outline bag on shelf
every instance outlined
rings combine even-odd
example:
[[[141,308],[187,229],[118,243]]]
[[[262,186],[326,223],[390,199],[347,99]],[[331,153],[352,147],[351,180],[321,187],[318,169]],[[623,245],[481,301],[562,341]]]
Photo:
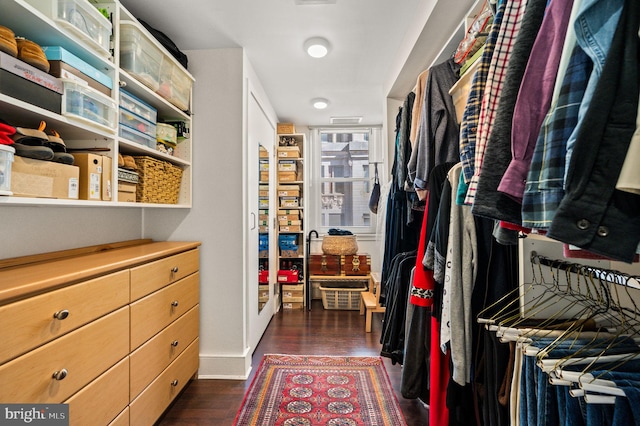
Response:
[[[171,55],[175,57],[182,66],[187,70],[188,60],[187,55],[183,53],[167,35],[160,31],[154,28],[143,20],[138,19],[141,24],[168,50]]]
[[[378,173],[377,164],[375,164],[375,168],[374,183],[371,193],[369,203],[369,208],[372,213],[377,214],[378,207],[380,195],[380,186]]]

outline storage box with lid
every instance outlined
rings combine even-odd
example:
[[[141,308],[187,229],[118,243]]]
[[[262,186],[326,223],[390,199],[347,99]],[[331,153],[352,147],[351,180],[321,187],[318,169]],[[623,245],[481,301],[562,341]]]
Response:
[[[15,149],[11,146],[5,145],[0,144],[0,195],[12,195],[11,188],[11,171],[12,165],[14,158]]]
[[[361,293],[366,290],[366,287],[358,288],[329,288],[321,286],[319,288],[322,293],[323,308],[329,310],[359,310],[361,301]]]
[[[142,27],[131,21],[120,21],[120,66],[139,81],[154,91],[158,90],[160,86],[160,70],[162,63],[164,54],[154,43],[146,32]]]
[[[28,0],[28,3],[36,8],[45,15],[55,21],[60,27],[70,31],[90,47],[98,54],[104,57],[110,57],[110,37],[112,33],[112,24],[100,11],[87,0]]]
[[[108,96],[111,96],[113,87],[113,81],[111,77],[79,58],[60,46],[41,46],[50,64],[50,68],[49,73],[55,77],[66,78],[73,80],[80,80],[85,82],[91,87]]]
[[[371,260],[370,255],[366,254],[357,254],[355,255],[344,255],[341,260],[342,264],[342,270],[345,275],[361,276],[365,276],[370,274],[371,270]]]
[[[157,109],[154,107],[146,103],[132,94],[120,89],[120,95],[119,104],[121,108],[133,113],[149,122],[156,123],[157,119]]]
[[[280,201],[280,207],[285,208],[292,208],[299,207],[299,197],[288,196],[286,197],[279,197]]]
[[[119,125],[119,136],[132,142],[134,142],[152,149],[155,149],[156,142],[155,138],[124,125]]]
[[[115,101],[94,89],[71,80],[63,80],[64,88],[64,93],[62,101],[62,115],[72,119],[79,120],[87,124],[98,125],[109,130],[115,129],[116,125],[116,116],[117,106]]]
[[[157,123],[156,132],[156,139],[157,141],[170,144],[174,146],[177,144],[177,129],[173,126],[169,124],[161,123]]]
[[[79,195],[79,167],[48,161],[39,160],[18,156],[14,156],[14,160],[11,171],[11,189],[14,196],[38,197],[47,198],[70,199],[78,199]]]
[[[160,84],[157,93],[181,110],[188,111],[190,106],[190,97],[192,84],[192,80],[188,74],[174,61],[172,57],[164,55],[160,72]]]
[[[280,159],[278,162],[278,171],[284,171],[297,172],[298,170],[297,165],[297,161],[295,160],[286,160]]]
[[[65,91],[60,80],[18,59],[3,52],[0,52],[0,93],[4,94],[11,97],[59,114],[61,110],[62,95]]]
[[[297,177],[297,173],[295,172],[286,171],[284,172],[278,172],[278,177],[279,181],[284,182],[295,182],[298,180]]]
[[[295,125],[292,123],[277,123],[277,133],[280,134],[291,134],[295,133]]]
[[[120,107],[119,114],[119,124],[123,125],[138,131],[152,138],[154,138],[156,134],[156,122],[150,122],[133,113],[121,108]]]
[[[79,199],[86,200],[102,200],[102,186],[103,164],[103,156],[91,153],[77,153],[79,154],[74,154],[75,160],[74,164],[80,168],[79,180]]]
[[[304,284],[297,284],[293,285],[289,284],[284,284],[281,287],[282,302],[287,303],[302,303],[304,300]]]
[[[281,146],[277,148],[277,153],[279,158],[300,158],[300,148],[297,146],[289,146],[285,147]]]
[[[290,196],[295,197],[299,197],[300,195],[300,189],[299,185],[279,185],[278,188],[278,196],[285,197]]]
[[[337,276],[341,274],[341,256],[337,255],[313,254],[309,256],[309,275],[333,276]]]

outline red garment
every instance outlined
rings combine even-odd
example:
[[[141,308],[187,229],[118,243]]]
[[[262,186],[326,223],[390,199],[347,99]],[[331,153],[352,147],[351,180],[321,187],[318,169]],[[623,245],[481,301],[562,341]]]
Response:
[[[428,195],[427,195],[418,248],[416,259],[416,265],[413,277],[413,280],[410,292],[410,303],[417,306],[428,307],[433,305],[433,291],[435,287],[432,270],[428,270],[423,266],[422,261],[426,248],[426,233],[428,213]]]
[[[500,227],[505,229],[517,231],[527,234],[531,233],[531,228],[527,228],[520,225],[519,225],[504,221],[500,221]]]
[[[449,426],[449,412],[446,402],[447,388],[450,378],[450,352],[443,354],[440,348],[440,323],[435,317],[431,317],[431,322],[430,374],[430,379],[429,426]]]

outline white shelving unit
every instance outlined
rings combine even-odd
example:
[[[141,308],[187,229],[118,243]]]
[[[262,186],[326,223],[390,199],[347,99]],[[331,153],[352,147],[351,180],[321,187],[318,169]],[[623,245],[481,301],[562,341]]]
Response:
[[[47,121],[47,129],[55,129],[63,138],[67,147],[72,149],[95,148],[108,148],[108,152],[98,153],[112,158],[113,194],[111,201],[70,200],[8,196],[0,197],[0,204],[19,205],[49,205],[70,206],[190,208],[192,203],[192,147],[193,135],[178,144],[172,156],[120,137],[118,127],[107,129],[67,117],[0,93],[0,104],[1,118],[10,123],[37,125],[42,120]],[[59,46],[113,79],[111,98],[118,104],[120,89],[124,89],[158,110],[158,122],[183,121],[189,129],[193,129],[190,100],[185,112],[140,82],[130,73],[120,68],[120,23],[135,24],[151,39],[155,47],[163,53],[163,59],[168,61],[193,84],[194,78],[139,24],[134,16],[118,1],[74,0],[79,5],[106,9],[110,13],[112,26],[110,58],[96,48],[95,43],[83,39],[66,23],[57,22],[41,10],[48,10],[49,4],[40,0],[0,0],[0,24],[12,30],[15,34],[31,40],[42,46]],[[174,164],[183,170],[181,185],[177,204],[165,204],[118,202],[117,187],[117,159],[119,153],[127,155],[143,155]],[[57,2],[66,0],[52,0],[51,11]]]
[[[277,134],[277,141],[275,165],[276,169],[276,197],[275,201],[276,219],[276,227],[278,282],[280,286],[282,307],[286,309],[300,309],[304,307],[306,296],[304,287],[306,268],[305,217],[304,211],[305,193],[305,170],[304,166],[305,134]],[[283,282],[281,271],[287,271],[295,266],[300,272],[298,282]],[[298,250],[283,250],[280,243],[282,237],[292,238]],[[284,145],[286,139],[292,142],[288,146]]]

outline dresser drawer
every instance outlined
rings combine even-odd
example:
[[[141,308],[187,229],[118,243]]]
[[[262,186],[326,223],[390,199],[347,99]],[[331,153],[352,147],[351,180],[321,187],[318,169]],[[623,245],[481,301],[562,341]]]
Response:
[[[192,376],[197,372],[199,361],[199,341],[197,338],[176,360],[133,401],[130,405],[130,416],[131,424],[138,426],[152,425],[179,393]]]
[[[105,425],[115,419],[129,403],[128,393],[129,379],[129,357],[125,358],[78,392],[65,402],[69,405],[69,416],[72,425]]]
[[[63,336],[5,364],[0,367],[0,400],[4,403],[58,403],[65,400],[126,356],[129,352],[129,307],[124,307],[112,313]],[[54,378],[54,372],[67,372],[65,377]]]
[[[132,351],[193,307],[199,302],[199,273],[195,273],[175,283],[131,304],[131,347]]]
[[[0,364],[68,332],[129,303],[129,271],[122,271],[84,282],[6,305],[0,307],[0,341],[6,343],[0,346]]]
[[[109,422],[109,426],[129,426],[130,424],[130,411],[128,405],[110,424]]]
[[[199,329],[199,306],[198,304],[131,354],[130,396],[131,401],[159,374],[175,359],[179,356],[198,335]]]
[[[153,292],[171,283],[179,280],[199,270],[199,249],[192,250],[162,259],[137,267],[131,269],[131,301],[136,300]]]

